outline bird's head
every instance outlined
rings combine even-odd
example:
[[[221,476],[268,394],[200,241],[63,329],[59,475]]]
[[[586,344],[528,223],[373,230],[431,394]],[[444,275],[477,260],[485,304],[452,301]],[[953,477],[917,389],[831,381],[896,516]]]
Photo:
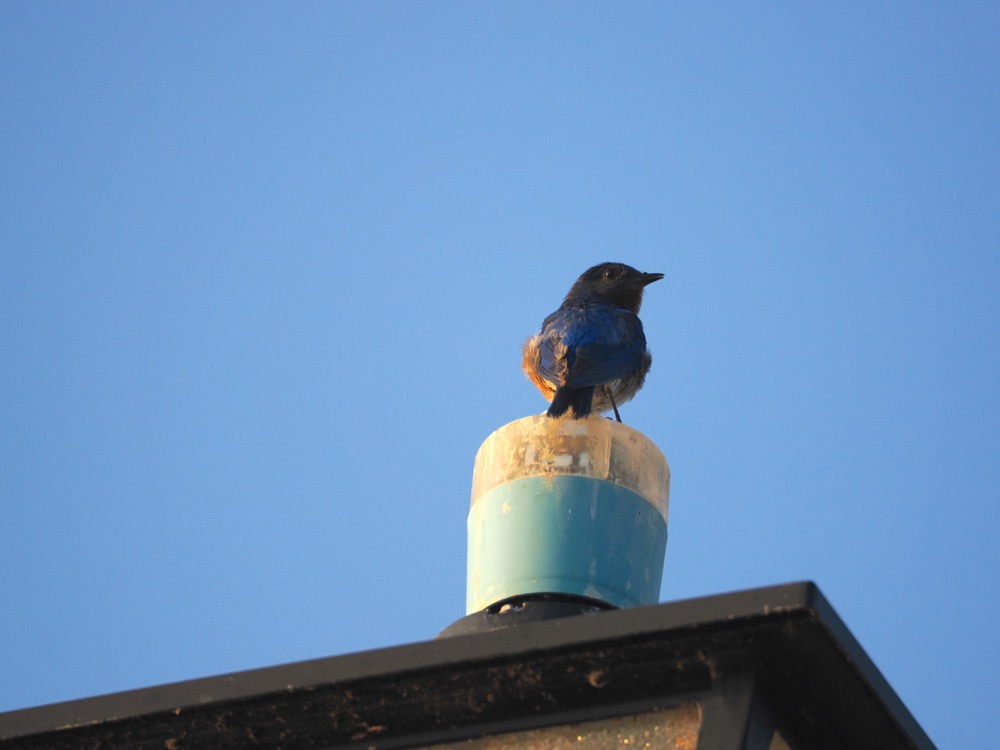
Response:
[[[643,292],[647,285],[663,278],[663,273],[645,273],[623,263],[606,262],[592,267],[583,273],[574,284],[566,298],[567,301],[598,298],[610,302],[638,314],[641,305]]]

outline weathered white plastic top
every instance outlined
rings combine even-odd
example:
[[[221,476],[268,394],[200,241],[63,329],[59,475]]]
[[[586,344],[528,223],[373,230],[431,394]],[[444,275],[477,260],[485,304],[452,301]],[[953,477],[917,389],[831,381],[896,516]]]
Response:
[[[656,507],[666,520],[668,512],[670,473],[666,459],[654,443],[637,431],[621,423],[597,416],[576,420],[569,418],[550,418],[543,414],[519,419],[498,429],[487,438],[477,453],[472,486],[472,503],[499,485],[526,477],[569,475],[585,476],[612,482],[635,492]]]

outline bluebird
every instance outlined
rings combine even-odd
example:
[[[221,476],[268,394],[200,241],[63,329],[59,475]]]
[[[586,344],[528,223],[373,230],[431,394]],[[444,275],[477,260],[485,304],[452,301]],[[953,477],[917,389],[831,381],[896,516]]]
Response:
[[[642,324],[638,315],[646,285],[664,278],[662,273],[644,273],[622,263],[602,263],[585,271],[573,285],[559,308],[544,320],[540,332],[524,343],[522,367],[527,376],[551,404],[547,411],[549,417],[557,418],[571,410],[574,419],[586,417],[593,411],[600,413],[613,409],[617,420],[621,422],[617,406],[633,398],[643,384],[651,363]]]

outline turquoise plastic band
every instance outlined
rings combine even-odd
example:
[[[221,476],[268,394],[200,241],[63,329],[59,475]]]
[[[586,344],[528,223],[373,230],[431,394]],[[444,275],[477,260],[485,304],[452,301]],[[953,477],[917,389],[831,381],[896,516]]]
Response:
[[[467,612],[471,614],[508,597],[533,593],[566,593],[598,599],[617,607],[631,607],[658,602],[667,537],[667,523],[661,512],[639,495],[615,483],[585,476],[553,475],[522,478],[498,486],[475,500],[468,517],[469,550],[468,563]]]

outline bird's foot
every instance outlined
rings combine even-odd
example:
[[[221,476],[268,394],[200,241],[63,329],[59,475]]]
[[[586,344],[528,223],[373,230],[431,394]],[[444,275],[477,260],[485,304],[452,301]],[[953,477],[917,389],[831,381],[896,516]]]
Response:
[[[612,406],[617,422],[622,423],[619,412],[616,405],[612,392],[610,387],[605,384],[603,387]]]

